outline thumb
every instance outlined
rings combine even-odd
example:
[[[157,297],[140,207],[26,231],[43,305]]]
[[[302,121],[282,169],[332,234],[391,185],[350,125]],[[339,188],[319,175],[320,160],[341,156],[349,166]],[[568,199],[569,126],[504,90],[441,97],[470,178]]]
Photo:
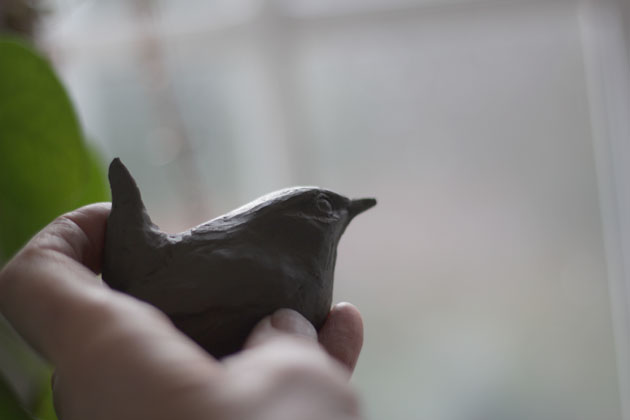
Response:
[[[309,341],[317,342],[317,333],[314,327],[309,321],[296,311],[289,309],[280,309],[271,315],[261,320],[250,334],[245,344],[244,348],[249,348],[256,347],[274,339],[285,337],[288,335],[308,340]]]

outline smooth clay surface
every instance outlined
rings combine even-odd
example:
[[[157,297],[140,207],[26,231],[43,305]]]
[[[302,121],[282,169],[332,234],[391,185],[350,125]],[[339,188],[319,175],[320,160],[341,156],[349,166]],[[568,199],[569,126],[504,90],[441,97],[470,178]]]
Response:
[[[301,313],[319,329],[325,320],[331,305],[334,273],[338,241],[352,218],[376,204],[374,199],[352,200],[330,191],[314,187],[294,187],[271,193],[227,214],[179,234],[166,234],[151,222],[134,179],[119,159],[113,159],[109,169],[109,177],[112,193],[112,209],[107,225],[103,277],[108,285],[152,304],[166,313],[176,326],[217,358],[239,350],[248,334],[260,319],[280,308],[292,308]]]

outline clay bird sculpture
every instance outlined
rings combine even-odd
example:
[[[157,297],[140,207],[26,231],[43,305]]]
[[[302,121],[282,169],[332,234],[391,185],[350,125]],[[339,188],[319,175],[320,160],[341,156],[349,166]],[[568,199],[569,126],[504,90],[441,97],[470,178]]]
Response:
[[[314,187],[294,187],[271,193],[229,213],[179,234],[166,234],[153,224],[145,208],[135,181],[119,159],[114,159],[108,169],[112,195],[112,207],[106,230],[103,279],[109,286],[152,304],[167,314],[176,326],[214,356],[219,358],[238,351],[251,330],[259,320],[280,308],[290,308],[302,313],[318,330],[325,321],[331,305],[334,273],[338,242],[349,223],[355,216],[377,204],[373,198],[352,200],[330,191]]]

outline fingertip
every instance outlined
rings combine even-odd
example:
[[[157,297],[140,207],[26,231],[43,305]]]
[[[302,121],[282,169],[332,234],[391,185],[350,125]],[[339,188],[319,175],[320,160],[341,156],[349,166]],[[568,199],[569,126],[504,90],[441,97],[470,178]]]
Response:
[[[104,246],[106,223],[111,207],[111,203],[94,203],[77,209],[60,216],[36,235],[28,245],[37,249],[47,249],[57,251],[86,266],[96,273],[100,272],[102,253]]]
[[[299,313],[290,309],[280,309],[273,313],[273,314],[262,319],[251,332],[245,344],[244,348],[251,348],[262,344],[274,338],[287,335],[304,338],[315,341],[317,338],[317,332],[311,323]]]
[[[343,317],[346,321],[350,321],[357,324],[360,328],[362,332],[363,328],[363,323],[362,316],[360,312],[356,306],[349,302],[339,302],[332,307],[331,312],[334,316],[339,317]]]
[[[364,335],[363,321],[360,313],[356,306],[346,302],[342,302],[337,304],[332,308],[324,325],[319,332],[319,342],[331,355],[345,366],[352,372],[356,366],[363,343]]]
[[[294,335],[301,336],[312,339],[317,339],[317,333],[313,325],[308,320],[295,310],[287,309],[280,309],[270,316],[270,323],[276,330]]]
[[[98,226],[106,220],[111,210],[111,202],[99,202],[86,205],[62,215],[62,217],[69,217],[82,227]]]

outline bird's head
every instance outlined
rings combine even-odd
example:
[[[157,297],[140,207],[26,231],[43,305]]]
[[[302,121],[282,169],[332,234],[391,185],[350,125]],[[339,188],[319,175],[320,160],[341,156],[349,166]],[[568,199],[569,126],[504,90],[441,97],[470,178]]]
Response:
[[[339,240],[352,218],[377,204],[374,198],[350,199],[329,190],[316,187],[293,187],[268,194],[250,203],[227,214],[221,218],[224,223],[231,220],[240,225],[254,231],[269,242],[268,246],[305,255],[312,255],[327,259],[333,264]]]

